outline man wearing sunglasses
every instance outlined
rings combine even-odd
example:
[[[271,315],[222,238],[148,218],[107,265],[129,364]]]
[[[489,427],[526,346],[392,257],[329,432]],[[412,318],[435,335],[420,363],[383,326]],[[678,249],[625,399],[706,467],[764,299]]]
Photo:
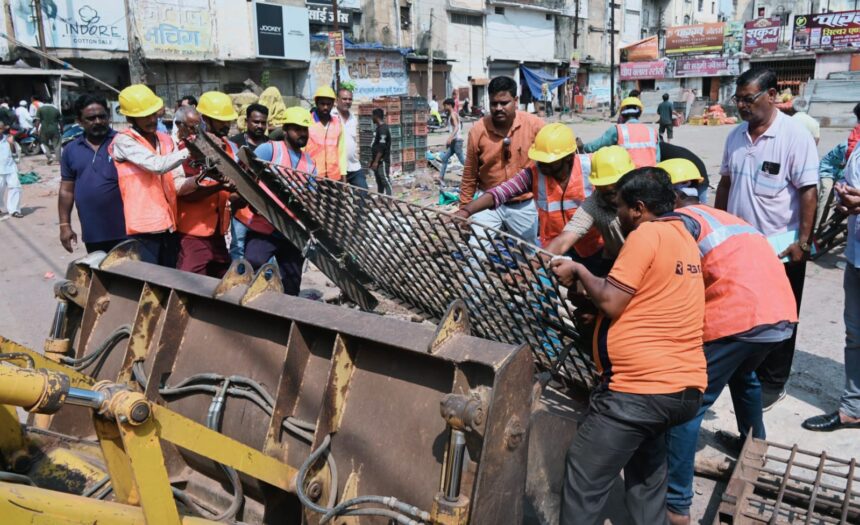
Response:
[[[491,113],[474,124],[468,135],[466,158],[460,189],[460,205],[461,209],[489,190],[513,178],[531,163],[528,152],[543,124],[541,119],[526,112],[518,111],[517,85],[511,77],[500,76],[492,79],[488,86]],[[493,209],[488,209],[474,215],[471,220],[480,225],[496,229],[503,229],[531,244],[538,244],[538,213],[530,193],[524,193]]]
[[[765,235],[777,246],[795,297],[799,313],[807,261],[810,251],[816,209],[819,159],[812,135],[800,124],[775,108],[777,89],[777,75],[770,69],[748,70],[738,77],[736,93],[733,99],[744,122],[735,128],[727,138],[720,171],[721,177],[716,194],[715,207],[729,212],[743,219]],[[796,330],[794,336],[786,340],[768,355],[756,371],[762,386],[763,407],[766,411],[785,396],[785,386],[790,374],[796,340]]]

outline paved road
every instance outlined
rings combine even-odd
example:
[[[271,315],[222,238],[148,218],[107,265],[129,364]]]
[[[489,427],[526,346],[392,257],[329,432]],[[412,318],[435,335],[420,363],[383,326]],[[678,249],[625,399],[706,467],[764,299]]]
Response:
[[[765,415],[770,439],[788,444],[798,443],[808,450],[827,450],[832,454],[844,458],[860,456],[860,431],[844,431],[831,434],[818,434],[802,430],[798,424],[805,418],[834,408],[843,382],[843,350],[844,326],[842,320],[843,293],[841,287],[842,272],[834,266],[841,256],[831,256],[809,266],[802,309],[794,374],[788,388],[789,397]],[[25,218],[0,220],[0,334],[35,348],[40,347],[49,328],[53,312],[52,284],[57,277],[62,276],[68,263],[84,254],[82,245],[72,254],[66,253],[59,244],[56,206],[59,166],[46,166],[41,157],[24,159],[21,171],[34,170],[44,178],[42,182],[24,188],[23,202]],[[676,130],[676,143],[691,149],[700,155],[712,174],[712,185],[717,183],[717,173],[725,138],[731,127],[701,127],[685,126]],[[713,432],[719,429],[735,430],[735,425],[730,403],[726,394],[718,402],[713,413],[706,416],[702,443],[705,455],[718,453],[711,444]],[[693,516],[709,524],[720,495],[712,495],[713,482],[697,479],[697,493]],[[609,124],[605,123],[573,124],[574,131],[586,141],[596,138]],[[847,130],[824,129],[819,150],[822,155],[847,135]],[[436,134],[429,139],[432,146],[444,143],[444,135]],[[75,230],[80,233],[75,216]]]

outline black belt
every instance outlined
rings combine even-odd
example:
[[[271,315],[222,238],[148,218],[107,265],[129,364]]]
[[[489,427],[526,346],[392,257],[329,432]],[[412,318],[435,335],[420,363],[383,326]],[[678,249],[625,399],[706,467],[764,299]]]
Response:
[[[668,394],[664,394],[665,396],[674,398],[679,399],[683,401],[695,401],[700,400],[703,395],[701,391],[697,388],[693,387],[689,387],[679,392]]]

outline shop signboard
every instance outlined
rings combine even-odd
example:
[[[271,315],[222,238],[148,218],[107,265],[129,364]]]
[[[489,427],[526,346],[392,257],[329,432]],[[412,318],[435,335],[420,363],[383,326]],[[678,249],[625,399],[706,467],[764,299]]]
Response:
[[[138,0],[134,3],[136,31],[141,38],[141,44],[146,58],[170,60],[213,60],[217,58],[216,53],[215,23],[214,10],[209,0]]]
[[[781,20],[778,16],[771,18],[762,18],[744,23],[744,52],[751,53],[758,50],[763,50],[773,52],[777,50],[780,34]]]
[[[621,59],[622,62],[650,62],[659,59],[658,40],[658,36],[655,35],[639,41],[620,49]]]
[[[794,31],[792,41],[792,48],[798,50],[805,50],[823,48],[833,48],[860,47],[860,11],[845,11],[845,12],[799,15],[794,18]]]
[[[724,22],[673,27],[669,27],[666,32],[665,51],[666,55],[673,54],[711,52],[720,52],[723,48],[725,28]]]
[[[255,18],[257,49],[257,56],[269,58],[310,61],[309,28],[306,14],[307,8],[255,2]]]
[[[687,77],[703,77],[726,76],[733,76],[739,74],[739,64],[737,59],[731,59],[724,57],[692,57],[688,58],[678,58],[675,62],[674,74],[676,78]]]
[[[666,68],[666,61],[657,60],[649,62],[624,62],[620,63],[620,80],[660,79],[665,78]]]
[[[65,0],[61,2],[41,2],[44,34],[47,48],[53,48],[87,50],[128,51],[127,30],[125,19],[125,6],[123,2],[114,0]],[[31,0],[15,0],[9,5],[16,38],[25,44],[34,47],[39,47],[38,36],[34,4]]]
[[[307,8],[308,12],[308,19],[310,23],[314,25],[333,26],[334,22],[334,11],[331,5],[308,4]],[[340,26],[347,27],[352,27],[353,23],[352,12],[344,10],[338,10],[338,22]]]

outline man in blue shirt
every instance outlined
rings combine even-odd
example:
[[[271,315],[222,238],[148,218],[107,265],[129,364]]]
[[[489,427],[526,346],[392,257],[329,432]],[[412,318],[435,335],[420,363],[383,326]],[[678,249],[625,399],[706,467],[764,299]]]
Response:
[[[260,227],[259,222],[255,221],[249,225],[245,247],[245,257],[255,270],[274,257],[278,264],[285,293],[291,295],[299,295],[304,259],[301,249],[295,246],[269,224]],[[254,152],[259,159],[278,165],[304,172],[316,178],[317,170],[312,158],[302,150],[307,145],[311,120],[310,111],[300,107],[287,108],[284,130],[284,140],[267,142],[257,147]]]
[[[847,241],[845,253],[847,261],[843,283],[845,297],[843,314],[846,333],[844,353],[845,384],[837,409],[823,415],[814,416],[805,420],[802,424],[803,428],[813,431],[827,432],[842,429],[860,429],[860,233],[858,229],[860,217],[860,148],[856,148],[852,153],[844,169],[844,183],[836,184],[836,193],[840,200],[840,206],[849,213]]]
[[[77,243],[77,235],[71,226],[71,214],[73,207],[77,204],[82,233],[82,238],[88,253],[95,251],[108,251],[126,238],[123,204],[119,189],[117,171],[107,149],[117,132],[111,129],[108,105],[103,97],[87,93],[77,99],[74,105],[78,121],[85,133],[64,146],[61,161],[61,180],[58,201],[60,240],[66,250],[71,253]]]

